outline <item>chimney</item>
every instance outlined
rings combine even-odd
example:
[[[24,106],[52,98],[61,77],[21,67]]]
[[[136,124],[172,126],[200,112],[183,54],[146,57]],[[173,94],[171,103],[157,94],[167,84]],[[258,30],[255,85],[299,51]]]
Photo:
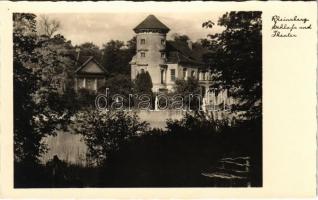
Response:
[[[187,40],[187,42],[189,49],[193,50],[192,49],[192,41],[191,40]]]

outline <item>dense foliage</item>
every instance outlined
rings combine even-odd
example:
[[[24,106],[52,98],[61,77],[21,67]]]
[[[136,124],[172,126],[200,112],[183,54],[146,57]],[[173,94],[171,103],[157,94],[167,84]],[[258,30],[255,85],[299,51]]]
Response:
[[[260,156],[261,148],[261,137],[258,133],[261,126],[257,121],[247,123],[238,124],[234,127],[230,127],[225,123],[208,119],[205,115],[201,114],[195,115],[188,115],[180,121],[167,121],[167,131],[153,130],[149,132],[141,137],[134,137],[127,143],[123,144],[119,150],[111,154],[107,157],[104,169],[100,179],[99,185],[114,187],[196,187],[217,185],[214,179],[210,179],[202,176],[202,172],[208,172],[217,162],[221,157],[242,156],[251,156],[250,180],[252,186],[262,186],[262,161]]]
[[[31,14],[25,14],[21,13],[13,15],[14,23],[13,31],[14,49],[13,57],[14,79],[14,149],[15,161],[23,161],[34,162],[38,161],[38,157],[46,150],[46,146],[41,141],[43,137],[54,133],[57,128],[62,128],[67,122],[70,114],[69,110],[65,107],[56,87],[54,87],[54,81],[50,78],[55,76],[59,67],[63,69],[64,65],[60,65],[60,59],[62,59],[56,49],[49,45],[50,41],[43,41],[43,38],[38,38],[36,34],[36,26],[35,15]],[[39,52],[38,48],[43,48],[48,51]]]
[[[79,113],[76,117],[76,127],[77,133],[82,134],[87,145],[89,150],[89,157],[93,158],[93,160],[99,164],[103,163],[108,156],[112,153],[117,151],[121,145],[122,145],[133,137],[142,135],[146,132],[148,128],[148,124],[145,122],[139,122],[139,119],[136,114],[126,113],[122,111],[114,112],[108,112],[87,110]]]
[[[176,82],[174,94],[176,94],[181,95],[181,96],[183,99],[183,104],[184,108],[188,109],[190,108],[193,110],[197,110],[200,108],[201,98],[197,95],[201,95],[201,89],[198,80],[192,77],[190,77],[186,80],[176,80]]]
[[[103,45],[101,52],[102,53],[101,64],[112,74],[130,74],[130,64],[129,64],[134,54],[135,56],[136,50],[135,37],[134,37],[125,44],[123,41],[113,40],[110,41]]]
[[[136,78],[134,82],[134,92],[137,94],[152,94],[152,87],[153,87],[151,78],[148,72],[146,71],[147,72],[142,72],[138,74],[137,74]]]
[[[205,46],[211,49],[212,53],[207,54],[205,57],[206,62],[211,64],[215,70],[222,75],[216,80],[217,86],[223,86],[231,89],[236,98],[239,98],[242,103],[238,109],[241,110],[247,110],[248,117],[260,117],[261,113],[262,78],[262,36],[261,32],[262,28],[261,12],[257,11],[249,12],[241,11],[239,12],[230,12],[223,15],[218,21],[218,25],[226,27],[224,31],[220,33],[209,35],[209,40],[205,40]],[[209,28],[213,28],[214,23],[210,21],[203,23],[203,27]]]

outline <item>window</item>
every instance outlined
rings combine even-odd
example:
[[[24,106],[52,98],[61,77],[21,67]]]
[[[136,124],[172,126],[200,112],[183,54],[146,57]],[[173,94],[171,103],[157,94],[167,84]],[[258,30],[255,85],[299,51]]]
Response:
[[[171,74],[171,81],[175,81],[176,77],[175,76],[175,69],[172,69],[170,70]]]
[[[185,67],[183,70],[183,76],[184,80],[186,80],[187,74],[187,69]]]
[[[161,44],[164,45],[165,45],[165,40],[163,39],[161,39]]]
[[[161,70],[161,84],[164,84],[164,70]]]
[[[199,72],[199,80],[203,80],[204,82],[205,78],[205,72]]]
[[[95,79],[91,78],[86,78],[86,89],[93,90],[94,90]]]
[[[145,70],[143,69],[141,69],[141,73],[145,73]]]
[[[141,57],[145,57],[145,52],[141,52]]]
[[[145,44],[145,39],[141,39],[140,42],[140,44],[143,44],[141,45]]]
[[[161,58],[165,58],[165,53],[162,52],[161,54]]]
[[[191,73],[191,77],[193,77],[194,79],[195,75],[195,71],[192,71]]]

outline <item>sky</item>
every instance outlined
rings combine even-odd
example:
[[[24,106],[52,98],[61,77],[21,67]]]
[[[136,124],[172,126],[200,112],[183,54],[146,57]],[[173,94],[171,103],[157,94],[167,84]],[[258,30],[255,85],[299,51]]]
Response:
[[[132,29],[135,27],[150,14],[154,14],[160,21],[170,28],[170,31],[167,36],[169,40],[172,34],[176,33],[188,35],[192,41],[195,41],[202,38],[206,38],[208,34],[219,32],[223,30],[224,27],[216,26],[211,29],[202,28],[202,23],[208,20],[212,20],[216,25],[218,19],[223,13],[208,12],[198,13],[199,12],[193,13],[150,13],[87,13],[55,14],[57,13],[44,14],[51,19],[55,19],[61,22],[61,27],[59,31],[67,40],[71,40],[73,45],[81,44],[87,42],[92,42],[100,47],[104,44],[113,39],[116,40],[127,41],[131,39],[135,34]]]

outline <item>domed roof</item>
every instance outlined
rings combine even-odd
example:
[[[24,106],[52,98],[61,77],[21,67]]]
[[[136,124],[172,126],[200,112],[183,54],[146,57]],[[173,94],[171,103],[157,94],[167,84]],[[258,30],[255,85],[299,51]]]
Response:
[[[167,33],[170,29],[160,21],[153,15],[150,15],[145,19],[137,26],[133,29],[136,33],[140,32],[140,30],[150,29],[159,30],[164,32]]]

